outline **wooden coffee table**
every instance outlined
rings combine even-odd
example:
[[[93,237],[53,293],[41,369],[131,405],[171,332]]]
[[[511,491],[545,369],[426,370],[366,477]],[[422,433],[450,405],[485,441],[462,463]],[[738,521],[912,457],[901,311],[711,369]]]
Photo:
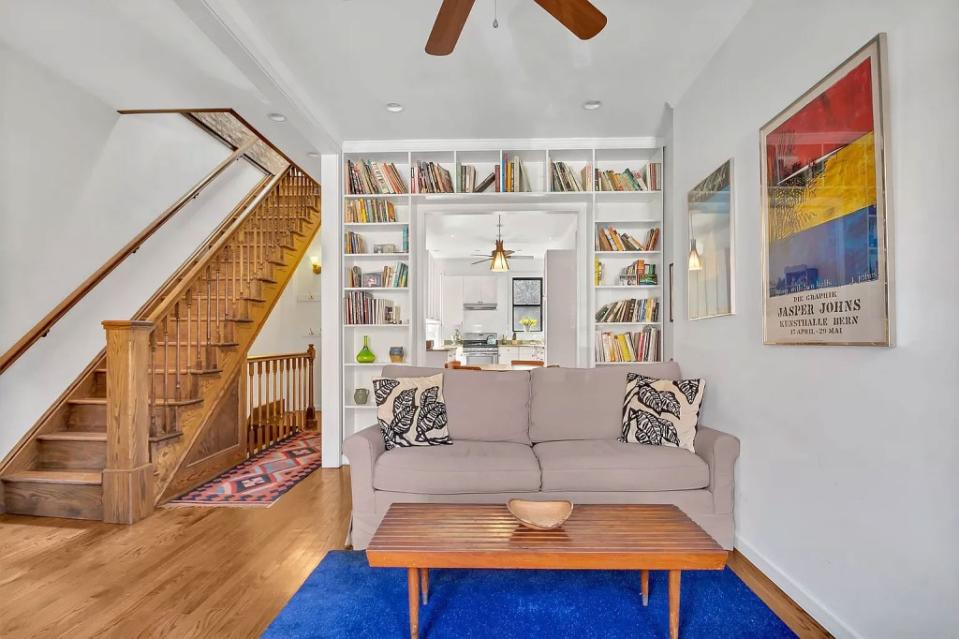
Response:
[[[504,505],[456,504],[393,504],[384,517],[367,549],[368,563],[374,567],[402,567],[408,569],[410,637],[417,638],[420,597],[424,606],[428,601],[429,568],[639,570],[643,606],[648,604],[648,574],[650,570],[668,570],[670,637],[674,639],[679,635],[680,578],[682,570],[721,570],[726,566],[727,552],[674,505],[578,505],[562,528],[550,531],[535,531],[521,526]]]

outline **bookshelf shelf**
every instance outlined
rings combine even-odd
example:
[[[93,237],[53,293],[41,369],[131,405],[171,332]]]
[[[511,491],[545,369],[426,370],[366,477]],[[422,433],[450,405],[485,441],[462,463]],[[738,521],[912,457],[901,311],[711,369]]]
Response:
[[[663,322],[596,322],[595,327],[610,327],[633,326],[661,326]]]
[[[628,290],[657,289],[661,288],[661,284],[643,284],[639,285],[594,285],[594,288],[598,290]]]
[[[352,324],[344,323],[343,326],[347,328],[388,328],[395,329],[399,328],[406,329],[410,327],[409,323],[401,324],[378,324],[374,323],[366,324]]]
[[[661,251],[607,251],[595,250],[594,255],[611,256],[657,256],[661,254]]]
[[[359,405],[353,404],[348,404],[343,407],[348,410],[376,410],[378,407],[374,404]]]
[[[363,364],[355,362],[345,362],[344,366],[348,368],[369,368],[374,369],[381,368],[387,365],[402,366],[408,366],[411,364],[405,363],[381,362],[375,362],[367,364]]]
[[[409,226],[409,222],[346,222],[343,227],[352,228],[360,227],[373,229],[379,227],[394,228],[398,227]]]
[[[350,259],[351,258],[378,258],[387,260],[401,258],[409,258],[409,253],[344,253],[344,258]]]
[[[404,293],[409,292],[408,287],[346,287],[342,290],[349,291],[356,291],[379,292],[393,292]]]

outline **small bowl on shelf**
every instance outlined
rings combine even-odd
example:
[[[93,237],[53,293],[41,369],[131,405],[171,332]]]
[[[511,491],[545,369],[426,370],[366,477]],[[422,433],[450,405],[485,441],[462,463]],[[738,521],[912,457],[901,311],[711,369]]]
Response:
[[[570,516],[573,510],[573,503],[567,500],[545,501],[538,501],[519,499],[510,499],[507,504],[508,511],[524,526],[536,530],[553,530],[562,526]]]

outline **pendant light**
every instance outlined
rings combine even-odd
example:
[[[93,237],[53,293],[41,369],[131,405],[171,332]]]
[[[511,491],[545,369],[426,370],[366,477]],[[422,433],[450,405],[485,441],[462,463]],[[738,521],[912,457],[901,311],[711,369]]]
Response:
[[[690,249],[688,259],[688,271],[700,271],[703,267],[700,255],[697,249],[697,243],[695,239],[691,239],[690,244]]]
[[[501,231],[502,227],[501,216],[498,217],[498,234],[489,269],[493,272],[505,272],[509,271],[509,262],[504,247],[504,243],[502,239]]]

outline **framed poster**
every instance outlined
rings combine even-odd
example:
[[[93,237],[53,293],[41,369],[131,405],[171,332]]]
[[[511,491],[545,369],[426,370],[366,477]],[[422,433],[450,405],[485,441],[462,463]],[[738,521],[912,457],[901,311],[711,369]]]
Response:
[[[687,315],[690,320],[704,319],[734,314],[733,262],[732,175],[732,160],[727,160],[688,192],[687,201],[689,220],[689,244],[687,290]]]
[[[857,345],[891,346],[890,255],[887,242],[888,204],[884,156],[888,153],[885,106],[885,37],[881,33],[761,129],[763,234],[764,310],[764,343],[773,344]]]

